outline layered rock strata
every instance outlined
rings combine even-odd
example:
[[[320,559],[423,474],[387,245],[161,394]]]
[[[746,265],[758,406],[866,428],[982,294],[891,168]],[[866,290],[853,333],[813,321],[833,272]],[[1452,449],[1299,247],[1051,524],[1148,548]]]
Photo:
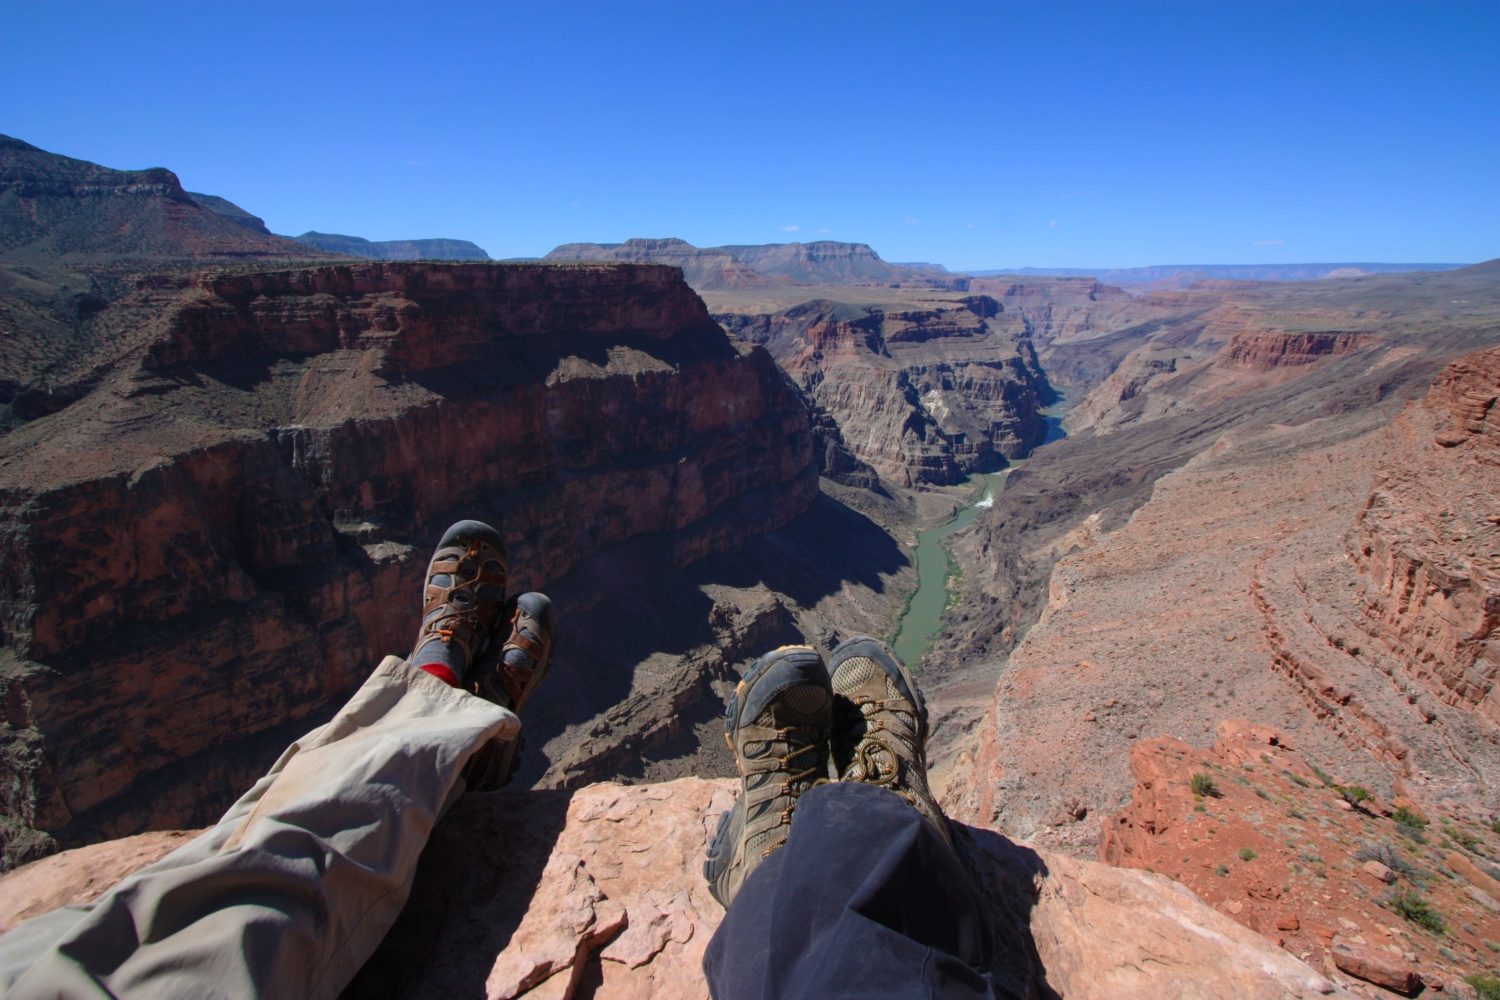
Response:
[[[1131,784],[1124,753],[1136,739],[1165,733],[1197,744],[1209,742],[1211,720],[1231,714],[1256,718],[1282,730],[1313,759],[1384,795],[1395,793],[1478,820],[1495,807],[1500,759],[1486,702],[1494,685],[1488,618],[1494,482],[1477,413],[1485,404],[1492,351],[1461,362],[1440,379],[1433,397],[1388,425],[1395,402],[1311,420],[1288,420],[1296,394],[1281,390],[1279,406],[1215,436],[1181,467],[1157,478],[1148,500],[1121,525],[1099,516],[1021,556],[1052,569],[1042,617],[1012,654],[980,735],[975,767],[954,788],[961,815],[1088,851],[1095,833],[1076,817],[1120,808]],[[1144,443],[1145,427],[1165,432],[1183,419],[1154,421],[1120,441],[1119,457]],[[1464,443],[1443,446],[1455,419],[1473,428]],[[961,558],[973,559],[971,544],[996,545],[978,531],[958,547]],[[1326,388],[1302,379],[1299,392],[1309,403]],[[1064,444],[1079,450],[1110,439],[1086,436]],[[1374,378],[1383,373],[1350,357],[1346,363]]]
[[[1445,703],[1473,710],[1500,724],[1500,557],[1500,356],[1500,347],[1465,357],[1440,373],[1426,399],[1409,407],[1393,425],[1391,455],[1398,456],[1385,464],[1350,536],[1351,558],[1368,580],[1366,613],[1379,624],[1371,631],[1401,656],[1403,671],[1430,696]]]
[[[765,351],[729,341],[675,271],[663,267],[366,264],[210,277],[170,295],[170,306],[122,338],[123,353],[82,399],[0,438],[0,627],[3,642],[5,812],[12,859],[38,847],[38,830],[66,843],[210,819],[288,738],[330,709],[381,653],[406,649],[427,545],[452,518],[474,515],[502,526],[511,552],[513,590],[561,583],[582,594],[598,586],[562,579],[597,568],[627,545],[641,573],[728,551],[806,511],[817,493],[807,412]]]
[[[760,289],[802,285],[882,285],[965,290],[969,280],[935,265],[888,264],[869,245],[828,241],[800,243],[698,247],[678,238],[648,239],[635,238],[620,244],[573,243],[554,248],[544,259],[548,261],[571,262],[623,261],[666,264],[683,268],[686,280],[695,290]]]
[[[882,478],[899,486],[954,483],[977,471],[991,471],[1028,452],[1045,434],[1040,412],[1051,392],[1024,328],[992,298],[975,296],[899,304],[861,305],[818,300],[767,314],[718,313],[716,317],[738,336],[766,346],[819,412],[827,413],[839,430],[838,445]]]
[[[661,264],[680,268],[687,282],[696,289],[719,288],[763,288],[773,283],[772,279],[744,264],[723,248],[699,248],[678,238],[633,239],[621,244],[606,245],[583,243],[561,245],[550,251],[544,259],[551,262],[619,261]]]

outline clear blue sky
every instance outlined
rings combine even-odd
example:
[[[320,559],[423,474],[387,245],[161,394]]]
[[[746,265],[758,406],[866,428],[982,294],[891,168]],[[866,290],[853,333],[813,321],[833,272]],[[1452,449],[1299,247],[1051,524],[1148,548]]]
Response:
[[[495,257],[538,256],[559,243],[675,235],[700,245],[828,239],[868,242],[889,261],[935,261],[955,268],[1329,261],[1471,262],[1500,256],[1500,0],[1100,2],[695,2],[215,2],[5,2],[0,38],[0,130],[48,150],[121,168],[171,167],[189,189],[226,196],[289,235],[313,229],[387,239],[439,236],[473,239]]]

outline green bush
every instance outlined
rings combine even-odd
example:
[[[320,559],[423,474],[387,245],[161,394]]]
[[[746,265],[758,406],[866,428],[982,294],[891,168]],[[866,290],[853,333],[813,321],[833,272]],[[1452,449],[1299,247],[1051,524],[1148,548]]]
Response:
[[[1382,897],[1381,902],[1408,921],[1415,923],[1437,935],[1446,934],[1446,926],[1441,914],[1434,910],[1422,896],[1414,891],[1392,891]]]
[[[1238,854],[1241,860],[1248,862],[1254,860],[1257,856],[1256,852],[1248,847],[1243,847],[1239,850]]]
[[[1358,785],[1345,786],[1335,785],[1334,789],[1351,805],[1357,807],[1371,797],[1368,789]]]
[[[1193,774],[1190,780],[1190,788],[1194,795],[1201,797],[1221,797],[1222,795],[1211,776],[1202,772]]]
[[[1429,822],[1424,816],[1403,806],[1396,809],[1391,819],[1399,826],[1421,830],[1427,827]]]
[[[1483,855],[1483,843],[1481,839],[1468,831],[1444,824],[1444,832],[1459,844],[1472,853]]]
[[[1480,1000],[1500,1000],[1500,977],[1490,973],[1480,972],[1467,976],[1464,981],[1474,988]]]

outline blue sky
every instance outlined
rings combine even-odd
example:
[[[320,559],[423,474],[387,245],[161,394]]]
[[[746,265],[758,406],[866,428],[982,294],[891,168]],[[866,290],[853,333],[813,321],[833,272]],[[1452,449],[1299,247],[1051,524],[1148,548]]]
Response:
[[[441,236],[472,239],[495,257],[538,256],[559,243],[676,235],[699,245],[829,239],[867,242],[889,261],[934,261],[956,268],[1333,261],[1472,262],[1500,255],[1500,0],[1105,3],[1029,2],[491,2],[43,2],[7,0],[0,39],[0,130],[46,149],[118,168],[171,167],[189,189],[226,196],[290,235],[313,229],[387,239]]]

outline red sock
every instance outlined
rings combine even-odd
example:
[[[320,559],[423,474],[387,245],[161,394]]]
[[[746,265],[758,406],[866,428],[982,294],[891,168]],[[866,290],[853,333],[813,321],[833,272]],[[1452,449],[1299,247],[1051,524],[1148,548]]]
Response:
[[[452,687],[460,687],[460,680],[448,664],[440,662],[432,662],[418,665],[418,669],[422,670],[439,678]]]

